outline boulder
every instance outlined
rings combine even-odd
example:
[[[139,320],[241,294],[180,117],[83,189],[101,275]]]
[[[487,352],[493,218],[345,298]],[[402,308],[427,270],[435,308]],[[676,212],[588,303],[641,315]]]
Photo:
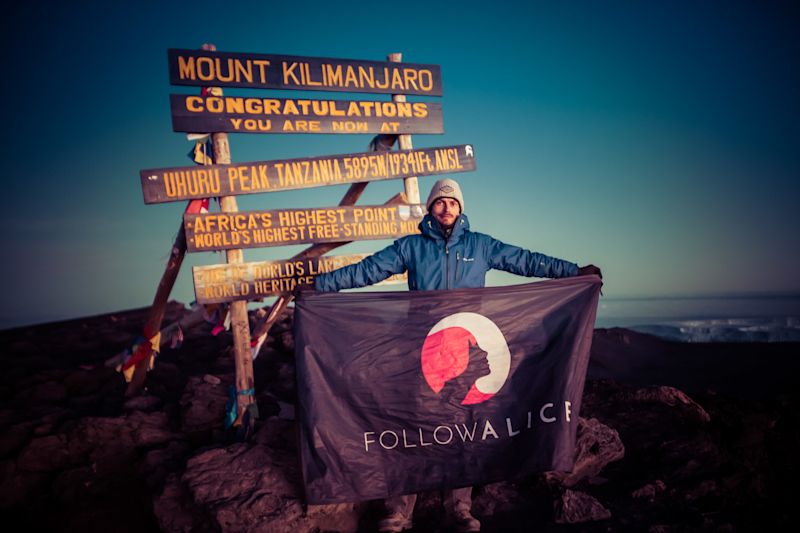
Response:
[[[18,456],[17,465],[22,470],[30,472],[47,472],[59,470],[76,465],[83,461],[86,450],[76,446],[71,446],[66,434],[57,434],[32,439]]]
[[[578,423],[575,458],[575,462],[572,472],[549,472],[545,475],[548,480],[555,481],[567,487],[573,487],[581,481],[598,475],[606,465],[625,457],[625,448],[617,431],[603,424],[594,418],[586,419],[580,417]]]
[[[6,509],[10,507],[34,500],[47,492],[47,473],[39,471],[37,472],[23,471],[17,466],[13,460],[9,460],[0,462],[0,497],[0,509]]]
[[[656,387],[649,387],[636,390],[630,397],[630,399],[637,402],[658,403],[677,408],[689,418],[698,422],[706,423],[710,421],[710,416],[705,409],[683,392],[673,387],[667,386],[658,386]]]
[[[630,495],[635,499],[639,499],[643,500],[654,501],[656,496],[657,495],[666,490],[666,486],[661,480],[657,480],[653,483],[647,484],[638,489],[633,491]]]
[[[178,474],[171,474],[167,478],[162,490],[153,499],[153,510],[160,530],[166,533],[201,533],[216,531],[200,510],[193,506],[190,496],[182,485]]]
[[[572,524],[603,520],[607,519],[611,517],[611,512],[607,509],[597,500],[593,497],[585,493],[567,489],[556,503],[555,515],[554,519],[556,523],[563,524]]]
[[[223,425],[226,412],[226,406],[228,401],[227,384],[221,381],[217,383],[210,382],[202,376],[191,376],[187,382],[180,399],[181,413],[181,430],[190,436],[223,429]]]
[[[256,444],[235,444],[227,447],[210,449],[197,454],[189,459],[181,481],[194,506],[215,521],[214,527],[222,531],[272,532],[321,530],[328,531],[357,531],[360,509],[354,504],[315,506],[305,509],[298,461],[295,449],[287,449],[286,441],[294,434],[292,425],[276,418],[269,418],[256,438]],[[172,487],[164,490],[173,492],[172,498],[165,496],[155,506],[158,513],[174,504],[176,488]],[[184,523],[185,519],[175,520],[159,517],[159,523]],[[170,525],[170,531],[178,531]],[[274,449],[268,442],[276,444]]]

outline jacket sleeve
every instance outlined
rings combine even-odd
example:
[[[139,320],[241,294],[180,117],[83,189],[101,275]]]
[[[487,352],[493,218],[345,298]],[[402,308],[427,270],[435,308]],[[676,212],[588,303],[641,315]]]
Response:
[[[333,292],[345,289],[362,287],[377,283],[393,275],[403,273],[406,269],[405,264],[402,258],[399,242],[395,240],[393,244],[355,264],[346,266],[325,274],[321,274],[315,277],[315,287],[317,292]]]
[[[560,278],[576,276],[578,272],[578,265],[567,261],[524,249],[516,246],[509,245],[487,236],[490,241],[488,263],[493,268],[510,272],[516,274],[529,277]]]

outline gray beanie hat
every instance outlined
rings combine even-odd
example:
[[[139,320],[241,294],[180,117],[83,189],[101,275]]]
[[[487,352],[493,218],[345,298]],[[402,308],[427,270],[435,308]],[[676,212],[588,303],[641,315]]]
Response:
[[[446,177],[435,182],[430,192],[426,205],[427,210],[430,211],[432,205],[438,198],[453,198],[459,202],[462,214],[464,211],[464,199],[459,184],[454,180]]]

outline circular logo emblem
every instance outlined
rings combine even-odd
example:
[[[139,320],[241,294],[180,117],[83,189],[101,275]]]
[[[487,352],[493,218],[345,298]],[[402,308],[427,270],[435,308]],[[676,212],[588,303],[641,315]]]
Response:
[[[510,370],[510,353],[505,338],[496,324],[486,317],[477,313],[463,312],[448,316],[441,320],[429,331],[422,348],[421,361],[422,371],[426,381],[433,391],[438,393],[444,388],[446,383],[463,374],[469,366],[470,354],[476,347],[484,351],[489,370],[488,374],[478,377],[471,386],[461,404],[465,405],[481,403],[495,395],[505,383]]]

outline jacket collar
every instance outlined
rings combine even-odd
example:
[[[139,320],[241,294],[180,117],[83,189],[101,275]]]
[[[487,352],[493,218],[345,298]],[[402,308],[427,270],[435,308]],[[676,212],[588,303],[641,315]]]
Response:
[[[450,244],[454,244],[460,240],[464,233],[469,230],[469,223],[468,218],[465,214],[461,214],[456,220],[448,240],[446,239],[445,232],[441,225],[428,213],[423,219],[419,225],[422,234],[437,241],[446,241]]]

